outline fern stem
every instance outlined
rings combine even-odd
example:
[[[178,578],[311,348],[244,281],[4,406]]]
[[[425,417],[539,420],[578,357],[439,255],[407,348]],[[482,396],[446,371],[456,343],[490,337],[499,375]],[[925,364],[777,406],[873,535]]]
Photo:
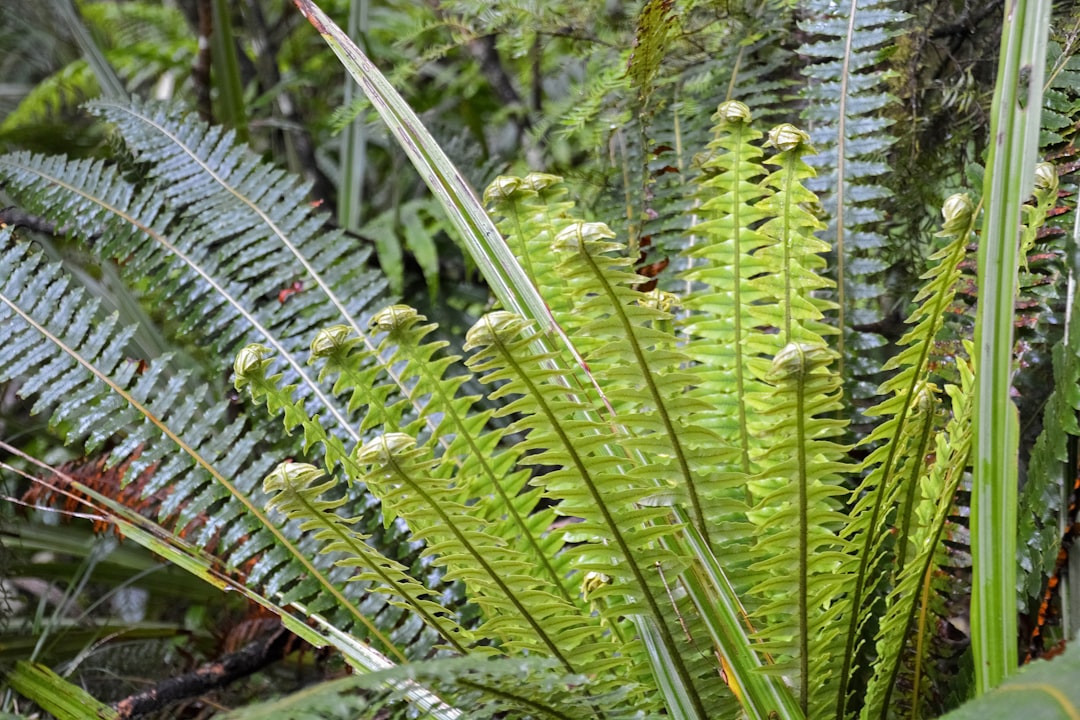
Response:
[[[731,205],[732,226],[734,230],[732,261],[733,283],[732,281],[734,330],[735,336],[733,350],[735,357],[734,366],[736,381],[736,402],[739,424],[739,441],[741,457],[742,471],[748,475],[751,471],[751,439],[746,407],[747,387],[743,340],[742,259],[741,234],[742,230],[741,203],[736,199]],[[742,168],[744,143],[742,141],[742,133],[746,126],[746,123],[738,123],[738,140],[731,151],[735,158],[731,165],[736,171]],[[740,174],[733,181],[733,192],[737,192],[739,183],[742,179]],[[745,490],[748,505],[752,497],[748,485]]]
[[[683,684],[690,694],[690,701],[700,719],[710,717],[704,705],[672,634],[666,624],[664,616],[628,543],[594,481],[587,465],[581,457],[558,417],[528,373],[517,362],[501,338],[495,335],[493,345],[505,362],[516,374],[526,387],[547,419],[548,425],[557,436],[568,454],[627,565],[649,609],[653,622]]]
[[[510,218],[513,224],[514,232],[512,236],[520,242],[520,246],[517,250],[519,259],[523,262],[525,271],[527,275],[534,284],[538,286],[538,279],[537,274],[532,265],[531,256],[528,247],[524,228],[521,219],[518,204],[517,202],[506,203],[509,207]],[[544,208],[547,210],[546,203]]]
[[[345,609],[376,638],[401,662],[407,662],[405,655],[323,574],[301,550],[292,543],[264,512],[223,475],[193,447],[187,443],[146,406],[89,361],[25,312],[14,302],[0,292],[0,301],[6,304],[28,324],[95,376],[148,420],[224,487],[274,538],[278,545],[288,551],[291,556],[302,565],[310,577],[318,582],[334,600],[338,606]]]
[[[579,243],[578,251],[591,270],[598,284],[603,290],[611,305],[611,310],[619,319],[644,382],[654,403],[655,411],[660,418],[671,444],[671,449],[684,479],[693,510],[694,521],[700,533],[707,543],[711,544],[701,499],[697,490],[686,454],[662,396],[653,378],[652,373],[639,343],[634,327],[609,281],[586,248],[587,244],[583,241]]]
[[[914,655],[913,717],[917,717],[918,699],[924,638],[926,630],[926,618],[929,611],[929,593],[934,563],[934,554],[932,550],[926,554],[920,573],[922,580],[920,584],[921,602],[913,603],[903,632],[898,640],[903,646],[918,613],[918,631],[916,635],[916,647]],[[951,503],[968,462],[970,451],[969,443],[963,458],[958,462],[950,462],[950,467],[956,469],[950,482],[946,486],[940,497],[941,503]],[[880,720],[888,720],[891,695],[899,673],[902,653],[897,652],[894,657],[885,691]],[[931,548],[938,544],[945,527],[946,513],[940,507],[933,532],[927,541]]]
[[[784,323],[779,343],[780,348],[791,342],[792,306],[791,300],[793,295],[791,276],[791,236],[790,220],[793,209],[793,194],[788,187],[793,182],[794,166],[798,159],[792,154],[786,160],[784,168],[783,188],[783,210],[781,218],[782,226],[780,241],[782,245],[782,261],[784,289],[783,295]]]
[[[910,525],[918,482],[923,467],[933,428],[933,419],[932,412],[928,410],[923,420],[918,446],[915,452],[910,454],[911,460],[911,471],[906,481],[907,489],[906,497],[902,503],[903,515],[900,521],[897,536],[898,551],[896,555],[896,567],[893,573],[893,578],[899,578],[903,570],[906,560],[905,548],[910,530]]]
[[[801,371],[796,387],[796,438],[795,442],[798,473],[799,509],[798,586],[800,695],[798,701],[805,717],[808,711],[809,691],[809,572],[808,552],[809,540],[809,510],[808,487],[809,475],[807,466],[806,445],[810,440],[807,436],[805,419],[806,365],[807,360],[801,348],[796,344],[801,362]]]

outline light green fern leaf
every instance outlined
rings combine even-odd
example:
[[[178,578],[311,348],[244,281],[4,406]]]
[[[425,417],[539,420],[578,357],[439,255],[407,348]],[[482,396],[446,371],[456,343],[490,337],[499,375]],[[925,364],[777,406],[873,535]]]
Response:
[[[843,534],[859,547],[859,564],[853,594],[855,606],[863,609],[860,616],[849,618],[848,650],[844,656],[844,677],[848,677],[858,650],[862,625],[872,616],[865,600],[874,594],[882,578],[879,565],[899,498],[914,491],[920,475],[919,471],[904,473],[901,464],[906,458],[921,465],[922,454],[914,454],[925,444],[933,413],[926,412],[934,403],[932,387],[928,385],[933,344],[944,324],[948,308],[955,295],[955,287],[976,217],[970,199],[965,195],[953,195],[943,206],[944,223],[939,236],[951,238],[951,242],[932,256],[936,263],[924,276],[926,283],[915,297],[916,306],[908,320],[911,328],[900,341],[902,348],[884,368],[898,371],[880,386],[879,395],[888,395],[885,400],[867,411],[867,416],[883,418],[863,443],[874,447],[864,463],[865,477],[853,496],[852,520]],[[902,558],[909,540],[901,536],[898,540]]]

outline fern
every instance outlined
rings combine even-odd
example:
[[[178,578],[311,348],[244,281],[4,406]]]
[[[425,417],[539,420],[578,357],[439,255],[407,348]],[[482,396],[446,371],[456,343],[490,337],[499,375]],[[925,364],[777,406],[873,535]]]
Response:
[[[769,191],[759,183],[767,172],[762,162],[763,152],[756,143],[763,135],[751,127],[748,106],[734,101],[722,104],[712,118],[717,122],[716,138],[709,144],[698,181],[702,202],[695,211],[701,220],[694,228],[706,241],[684,252],[691,267],[680,277],[706,287],[683,300],[686,307],[695,312],[686,320],[685,331],[692,339],[686,351],[699,364],[702,383],[693,392],[696,397],[706,398],[715,406],[710,427],[739,448],[738,469],[744,473],[752,472],[752,449],[757,447],[745,401],[751,392],[764,390],[746,368],[750,353],[746,346],[756,321],[748,312],[753,303],[764,300],[749,282],[763,267],[754,254],[773,240],[752,228],[768,214],[755,206]]]
[[[273,597],[287,598],[282,604],[301,603],[311,612],[327,614],[343,627],[377,640],[391,653],[404,657],[343,592],[324,567],[312,562],[302,548],[297,527],[277,529],[260,508],[256,477],[267,463],[256,451],[263,435],[243,429],[243,422],[226,422],[224,408],[207,404],[203,390],[169,368],[168,358],[161,358],[140,376],[137,363],[126,358],[124,341],[132,331],[116,329],[115,320],[99,317],[97,301],[87,301],[81,289],[73,288],[57,266],[44,264],[40,255],[28,255],[24,244],[12,239],[10,229],[2,229],[4,263],[11,269],[0,293],[0,319],[12,331],[0,357],[3,381],[20,378],[23,397],[36,397],[39,411],[55,404],[51,422],[68,426],[68,440],[83,438],[90,449],[117,438],[113,458],[124,459],[138,447],[145,448],[137,461],[128,465],[131,473],[157,462],[147,495],[169,486],[172,494],[159,510],[162,519],[178,514],[174,527],[178,533],[213,506],[213,518],[198,529],[197,543],[216,543],[223,563],[234,568],[245,567],[247,582]]]
[[[641,717],[640,711],[625,709],[626,689],[617,690],[600,698],[584,698],[578,690],[582,677],[562,674],[554,663],[538,659],[505,659],[454,658],[428,661],[374,673],[328,681],[286,698],[251,706],[229,714],[229,720],[254,720],[258,718],[276,718],[368,717],[380,708],[380,717],[460,717],[456,714],[445,715],[446,707],[435,707],[418,716],[416,707],[403,702],[411,684],[419,683],[436,688],[440,695],[460,707],[469,707],[468,718],[530,717],[557,720],[584,720],[600,716],[610,720],[630,720]],[[522,692],[522,687],[537,687],[542,701],[531,698]]]
[[[388,341],[402,344],[397,354],[418,353],[403,371],[403,377],[417,379],[417,395],[431,394],[425,412],[448,414],[437,428],[452,427],[461,434],[442,451],[442,463],[432,457],[430,447],[417,447],[414,440],[391,426],[387,432],[360,446],[344,465],[354,481],[359,481],[382,502],[384,523],[399,517],[409,524],[413,540],[425,542],[435,564],[446,568],[445,580],[463,580],[472,598],[485,612],[486,622],[477,629],[480,637],[499,638],[507,650],[554,657],[568,673],[599,670],[611,665],[611,658],[604,659],[605,644],[599,637],[600,627],[582,623],[581,610],[572,603],[560,577],[554,587],[549,579],[531,574],[535,562],[514,546],[518,541],[498,518],[484,517],[512,509],[510,526],[531,538],[533,558],[540,552],[554,554],[549,543],[539,539],[535,522],[523,519],[536,495],[526,494],[520,505],[513,484],[494,512],[476,512],[471,475],[489,461],[482,457],[460,458],[464,454],[475,455],[477,441],[489,451],[494,445],[474,435],[486,418],[482,413],[478,422],[460,416],[472,401],[453,397],[463,377],[445,380],[432,370],[428,355],[440,346],[417,347],[425,333],[412,330],[418,318],[410,309],[395,306],[375,316],[375,324],[388,332]],[[269,408],[284,411],[287,423],[303,424],[317,434],[317,424],[292,397],[292,387],[273,387],[281,378],[265,378],[266,365],[260,348],[248,348],[238,359],[238,384],[250,386],[256,398],[266,395]],[[293,505],[295,517],[325,523],[324,504],[305,517],[305,508]],[[482,484],[506,482],[502,477],[491,476]],[[365,399],[381,403],[377,388]],[[520,490],[521,475],[508,478]],[[426,610],[423,616],[434,623],[436,614]]]
[[[802,93],[808,102],[805,117],[811,128],[811,138],[820,152],[811,163],[818,171],[818,179],[808,186],[819,192],[829,226],[820,236],[832,245],[836,259],[838,326],[843,329],[838,338],[842,372],[846,380],[871,376],[879,370],[872,350],[884,344],[880,335],[848,329],[877,321],[881,311],[873,307],[873,300],[882,294],[878,277],[886,266],[876,251],[885,242],[878,228],[883,218],[879,203],[890,194],[879,179],[889,170],[884,160],[895,140],[888,132],[893,122],[887,110],[895,100],[882,89],[888,72],[881,67],[880,49],[894,39],[907,15],[894,9],[891,0],[853,0],[843,5],[825,2],[808,2],[807,17],[800,25],[814,34],[816,41],[803,46],[799,51],[817,60],[804,66],[803,73],[810,81]],[[873,388],[865,380],[852,383],[853,399],[869,395]]]
[[[780,654],[774,667],[779,671],[797,670],[800,706],[808,717],[818,717],[830,707],[838,680],[832,671],[843,647],[842,619],[852,612],[850,603],[833,596],[836,588],[850,571],[850,548],[836,532],[846,518],[838,498],[845,494],[841,479],[848,466],[844,459],[846,448],[833,439],[842,435],[845,423],[831,418],[841,406],[839,377],[828,367],[835,362],[835,354],[822,345],[791,343],[777,353],[767,377],[774,389],[752,407],[773,423],[771,437],[775,439],[767,458],[760,458],[762,480],[775,482],[777,488],[764,497],[755,512],[765,515],[757,534],[757,552],[771,556],[752,565],[750,570],[770,575],[752,590],[764,600],[757,612],[768,624],[760,651]]]
[[[1027,480],[1020,497],[1019,537],[1028,539],[1019,545],[1018,600],[1022,611],[1042,592],[1045,579],[1053,574],[1066,524],[1067,495],[1074,470],[1068,467],[1068,438],[1080,436],[1076,413],[1080,407],[1080,400],[1074,393],[1080,368],[1077,364],[1078,334],[1080,330],[1076,313],[1070,304],[1065,335],[1052,349],[1054,379],[1053,390],[1046,402],[1043,420],[1043,431],[1038,438],[1032,451]],[[1031,209],[1031,214],[1040,214],[1037,206]],[[1056,182],[1050,186],[1056,191]]]
[[[906,675],[903,686],[911,690],[912,696],[902,704],[917,714],[927,699],[920,696],[927,684],[923,676],[928,674],[928,636],[932,635],[936,618],[941,614],[939,604],[935,602],[937,568],[949,565],[942,543],[955,496],[968,465],[967,458],[971,451],[971,387],[974,372],[968,363],[961,362],[957,364],[962,380],[961,386],[949,385],[944,390],[952,401],[952,416],[944,431],[936,436],[934,466],[919,480],[919,496],[912,528],[904,539],[914,547],[910,559],[899,572],[895,585],[886,599],[886,610],[880,622],[875,673],[869,684],[861,717],[886,719],[894,705],[892,699],[899,686],[897,679]],[[932,406],[922,412],[933,412]],[[914,650],[908,656],[904,650]]]
[[[548,299],[549,306],[563,318],[570,318],[570,299],[564,291],[566,282],[555,272],[556,259],[550,250],[556,236],[570,220],[569,214],[574,207],[574,202],[562,199],[567,190],[561,186],[561,178],[546,173],[531,173],[523,178],[501,176],[491,183],[484,193],[484,200],[501,219],[497,228],[502,232],[530,278],[544,297]]]
[[[880,566],[890,525],[898,520],[890,515],[901,498],[914,492],[923,473],[921,458],[926,457],[928,433],[933,421],[934,390],[929,384],[933,345],[944,325],[947,310],[952,302],[976,216],[970,199],[965,195],[953,195],[943,206],[944,224],[939,235],[953,240],[930,259],[939,261],[924,277],[927,281],[914,300],[919,303],[908,319],[911,328],[899,342],[904,347],[886,366],[886,370],[899,370],[879,388],[879,394],[892,393],[890,397],[867,411],[867,416],[884,418],[863,442],[868,446],[876,446],[864,463],[865,477],[853,496],[852,520],[843,534],[859,544],[859,563],[853,593],[853,606],[860,609],[859,614],[850,616],[847,644],[841,676],[841,688],[846,688],[858,655],[862,629],[872,616],[870,599],[881,581]],[[904,567],[908,543],[915,540],[902,533],[897,539],[898,568]],[[846,690],[841,693],[838,713],[842,714],[848,699]],[[911,463],[910,472],[904,473],[905,462]],[[910,501],[905,504],[909,514],[914,506]]]
[[[145,86],[168,72],[183,74],[190,68],[197,50],[196,43],[187,30],[188,24],[179,8],[135,2],[125,3],[82,3],[78,14],[96,33],[106,47],[103,52],[105,58],[131,91]],[[59,69],[34,87],[0,125],[0,133],[8,133],[74,112],[80,104],[99,95],[98,83],[94,72],[85,59],[78,59]]]
[[[464,644],[471,642],[469,634],[446,615],[446,609],[432,600],[433,594],[407,574],[407,568],[382,555],[368,544],[368,537],[352,529],[357,520],[342,518],[335,512],[347,502],[346,496],[335,500],[319,499],[336,487],[333,480],[315,485],[324,473],[317,468],[301,463],[282,463],[264,479],[263,490],[272,496],[266,504],[279,510],[300,523],[299,529],[321,544],[320,554],[337,554],[343,558],[335,562],[340,567],[357,567],[360,571],[354,580],[373,584],[377,590],[398,598],[398,604],[411,610],[458,652],[464,652]]]

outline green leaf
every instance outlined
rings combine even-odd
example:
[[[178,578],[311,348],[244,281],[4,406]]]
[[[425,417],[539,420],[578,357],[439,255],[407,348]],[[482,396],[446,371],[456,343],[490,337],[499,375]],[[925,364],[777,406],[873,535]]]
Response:
[[[1080,683],[1075,682],[1080,673],[1080,644],[1070,643],[1062,655],[1049,661],[1040,660],[1026,666],[992,690],[943,717],[942,720],[1013,720],[1018,717],[1027,720],[1055,720],[1080,718]]]
[[[117,711],[97,700],[83,689],[66,681],[47,667],[36,663],[18,661],[13,671],[9,672],[5,678],[12,688],[61,720],[108,720],[119,717]]]

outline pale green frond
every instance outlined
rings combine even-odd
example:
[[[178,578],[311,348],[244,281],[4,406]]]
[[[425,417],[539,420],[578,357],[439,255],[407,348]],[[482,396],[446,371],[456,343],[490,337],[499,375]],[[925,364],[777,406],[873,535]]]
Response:
[[[937,235],[952,240],[930,258],[934,263],[922,278],[926,281],[914,298],[916,305],[907,321],[911,328],[900,341],[901,349],[886,365],[884,369],[898,371],[882,384],[878,392],[886,398],[865,413],[882,419],[863,443],[874,447],[864,462],[865,476],[852,498],[851,519],[843,534],[859,547],[859,564],[853,594],[854,607],[863,608],[858,616],[848,617],[849,629],[842,678],[850,677],[850,669],[857,666],[861,629],[873,616],[864,599],[875,595],[882,578],[879,567],[891,526],[895,521],[893,513],[900,497],[913,493],[920,474],[903,474],[903,462],[922,463],[916,449],[925,444],[933,419],[934,389],[929,383],[933,345],[945,323],[947,311],[955,296],[961,263],[967,256],[967,246],[977,220],[975,209],[967,195],[956,194],[944,203],[942,229]],[[906,549],[907,538],[900,537],[901,553]],[[844,691],[841,702],[849,702]]]
[[[920,693],[925,684],[925,676],[930,663],[928,637],[934,633],[940,610],[932,600],[935,593],[934,578],[940,567],[947,565],[942,541],[956,492],[966,473],[971,449],[971,414],[973,371],[968,362],[957,364],[962,380],[961,386],[948,385],[945,390],[952,402],[952,416],[943,432],[936,436],[934,463],[929,473],[921,477],[912,525],[907,537],[912,553],[886,599],[884,616],[880,617],[873,677],[868,685],[861,718],[887,720],[898,705],[917,713],[921,712]]]
[[[382,554],[367,543],[368,536],[355,530],[356,519],[342,517],[337,512],[347,501],[346,495],[334,500],[322,499],[335,488],[336,482],[332,480],[316,484],[325,474],[313,466],[302,463],[281,463],[263,480],[263,490],[270,496],[266,508],[277,509],[299,524],[299,530],[320,544],[319,554],[336,554],[335,566],[356,569],[355,580],[371,583],[374,590],[396,598],[398,604],[414,612],[455,650],[463,654],[473,639],[437,601],[437,596],[410,576],[406,567]]]
[[[800,706],[807,717],[822,717],[833,709],[838,686],[837,664],[844,647],[843,621],[852,610],[843,592],[852,576],[850,544],[838,534],[846,519],[840,499],[847,495],[842,476],[851,469],[845,458],[848,448],[838,442],[847,423],[834,417],[842,406],[840,380],[835,370],[836,354],[823,345],[789,343],[774,359],[766,376],[773,388],[765,397],[751,399],[751,408],[767,419],[770,448],[756,460],[761,470],[755,481],[758,493],[766,493],[750,514],[757,525],[755,555],[761,557],[749,569],[764,576],[751,590],[762,601],[755,613],[762,621],[760,651],[774,654],[774,670],[793,673],[798,686]]]
[[[754,206],[769,192],[759,182],[768,173],[762,162],[763,152],[756,143],[763,135],[750,126],[751,113],[742,102],[723,103],[712,117],[716,123],[715,136],[701,156],[701,170],[697,180],[701,203],[694,211],[701,219],[694,229],[706,240],[684,252],[691,266],[682,276],[696,289],[682,303],[692,311],[683,324],[689,338],[685,352],[697,363],[701,382],[690,395],[707,400],[715,406],[705,425],[739,448],[739,460],[734,466],[746,474],[753,470],[751,457],[757,441],[753,437],[752,418],[747,414],[746,399],[751,392],[763,392],[761,381],[748,373],[746,343],[757,322],[749,314],[752,304],[770,301],[751,285],[751,278],[766,270],[755,253],[774,241],[754,229],[767,214]]]

